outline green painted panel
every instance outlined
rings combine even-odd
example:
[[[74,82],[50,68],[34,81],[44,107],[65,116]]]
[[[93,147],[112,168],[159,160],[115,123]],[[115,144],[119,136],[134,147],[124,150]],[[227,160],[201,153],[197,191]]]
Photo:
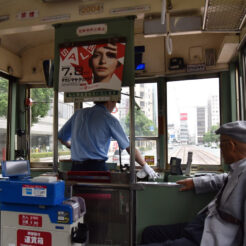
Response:
[[[136,233],[137,242],[140,242],[141,235],[144,228],[151,225],[158,225],[172,224],[182,222],[187,222],[191,220],[195,216],[198,211],[208,204],[209,201],[214,197],[215,193],[203,194],[198,195],[193,191],[180,192],[178,187],[169,187],[165,186],[153,185],[146,185],[144,190],[136,192]]]
[[[31,171],[31,177],[33,178],[41,175],[47,172],[48,171]]]
[[[235,82],[231,81],[231,80],[233,76],[231,75],[229,71],[225,72],[222,72],[221,75],[220,80],[221,78],[221,124],[223,124],[227,122],[234,121],[232,120],[237,117],[235,115],[235,111],[236,105],[235,104],[236,102],[234,98],[235,98],[235,94],[236,92],[233,83]]]
[[[19,129],[25,130],[25,126],[26,124],[25,119],[26,115],[25,115],[26,113],[24,101],[25,101],[25,95],[26,85],[24,85],[18,84],[17,87],[18,92],[17,94],[16,105],[16,109],[18,117],[17,120],[16,124],[16,128]]]
[[[167,141],[167,137],[166,118],[167,118],[166,111],[166,82],[164,78],[159,78],[157,82],[158,82],[158,112],[159,136],[159,152],[160,164],[159,168],[161,169],[165,169],[166,167],[165,162],[166,164],[167,157],[166,159],[167,153],[167,147],[166,145]]]
[[[16,124],[16,103],[17,87],[17,83],[11,81],[10,89],[11,91],[11,100],[10,117],[10,153],[9,158],[10,160],[14,160],[15,158],[15,142]]]
[[[26,117],[27,111],[25,107],[24,100],[25,102],[26,85],[17,84],[17,90],[18,92],[16,96],[16,115],[18,116],[16,119],[16,132],[19,130],[24,130],[25,132],[25,134],[21,137],[17,137],[17,143],[18,141],[17,147],[18,145],[17,150],[22,152],[23,151],[24,158],[27,158],[27,153],[28,153],[26,141],[26,137],[27,131],[26,127],[27,127],[26,121]]]
[[[239,71],[239,105],[240,105],[239,114],[240,120],[245,120],[245,92],[244,94],[245,88],[245,83],[242,82],[245,82],[245,78],[244,65],[245,56],[246,50],[245,52],[246,47],[239,52],[239,61],[238,59],[239,65],[238,63]]]
[[[231,119],[232,121],[236,121],[237,119],[237,112],[236,91],[236,67],[235,63],[231,63],[230,66],[230,84],[231,100]]]
[[[235,115],[237,114],[236,109],[236,95],[235,74],[235,66],[231,65],[230,67],[230,71],[222,72],[220,77],[221,83],[221,94],[220,92],[221,100],[221,124],[222,124],[236,120],[237,116]],[[222,164],[224,171],[228,171],[228,165]]]

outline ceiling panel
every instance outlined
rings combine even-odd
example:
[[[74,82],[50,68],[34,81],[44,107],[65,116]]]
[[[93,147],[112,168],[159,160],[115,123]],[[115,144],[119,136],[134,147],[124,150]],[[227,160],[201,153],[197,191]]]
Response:
[[[204,26],[204,30],[209,31],[239,31],[244,21],[246,13],[246,0],[207,0],[206,5],[205,11]]]
[[[45,44],[54,40],[54,29],[50,29],[48,30],[31,32],[21,33],[12,34],[0,36],[0,41],[1,47],[5,48],[14,53],[18,55],[22,55],[20,54],[27,49],[38,46],[38,45]]]

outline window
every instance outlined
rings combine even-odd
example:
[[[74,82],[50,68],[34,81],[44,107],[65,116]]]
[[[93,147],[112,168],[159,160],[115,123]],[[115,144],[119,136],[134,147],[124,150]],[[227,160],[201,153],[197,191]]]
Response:
[[[30,91],[30,95],[33,101],[33,104],[31,108],[31,119],[30,140],[30,162],[53,162],[53,88],[31,88]]]
[[[147,84],[136,85],[135,93],[136,95],[136,107],[135,111],[136,115],[135,117],[136,121],[135,131],[136,139],[136,146],[140,151],[148,160],[152,160],[153,165],[157,163],[157,117],[157,87],[156,83],[151,83]],[[120,122],[125,132],[129,137],[130,131],[130,113],[129,109],[130,107],[129,88],[124,87],[122,90],[121,99],[121,103],[117,103],[116,107],[112,113]],[[59,120],[58,118],[59,130],[71,116],[73,114],[74,108],[73,104],[63,103],[63,93],[59,93]],[[119,160],[117,152],[118,150],[118,145],[116,141],[111,141],[111,142],[108,154],[108,162],[115,162],[119,165]],[[70,159],[70,150],[63,145],[58,144],[59,161],[62,159]],[[128,153],[124,152],[123,151],[122,156],[123,164],[130,164]],[[83,108],[90,107],[95,104],[91,102],[83,102]],[[140,108],[139,106],[142,102],[146,102],[145,106]],[[147,99],[139,96],[140,95],[148,95]]]
[[[187,164],[188,152],[193,152],[192,164],[207,165],[220,165],[220,159],[219,136],[213,132],[219,127],[220,123],[219,87],[219,78],[213,78],[211,79],[204,79],[167,82],[167,109],[168,131],[168,160],[169,162],[171,157],[177,157],[182,159],[182,164]]]
[[[121,98],[121,102],[116,104],[116,108],[113,110],[112,114],[118,119],[120,123],[127,135],[129,134],[129,89],[123,86],[122,91]],[[107,162],[120,164],[119,151],[119,147],[117,142],[115,141],[111,141],[108,154],[108,160]],[[124,151],[125,152],[121,152],[122,162],[122,164],[128,164],[130,163],[129,154]]]
[[[157,165],[157,141],[158,133],[157,110],[157,83],[143,83],[141,84],[135,84],[135,100],[136,104],[135,111],[135,145],[140,151],[143,157],[152,165]],[[112,114],[117,118],[118,118],[123,128],[128,136],[130,135],[130,125],[129,96],[129,88],[122,88],[121,103],[117,105],[115,112]],[[114,154],[118,146],[116,141],[112,141],[109,152],[109,162],[113,162],[117,159],[116,163],[119,163],[118,157]],[[130,163],[129,158],[124,157],[124,162]]]
[[[1,103],[0,112],[0,160],[6,159],[6,152],[7,134],[7,120],[8,102],[8,93],[9,81],[1,77],[0,78],[0,105]]]
[[[140,101],[141,110],[143,107],[144,109],[145,103],[144,101]]]
[[[157,156],[157,149],[158,127],[157,102],[157,83],[144,83],[142,84],[136,84],[135,89],[135,93],[136,97],[135,100],[138,105],[140,105],[140,110],[139,108],[135,110],[135,136],[136,140],[135,145],[140,151],[142,155],[149,164],[156,166],[158,157]]]
[[[158,124],[157,119],[157,84],[155,83],[145,83],[141,84],[136,84],[135,89],[135,94],[136,98],[135,99],[137,106],[135,110],[135,133],[136,137],[157,137],[157,128]],[[144,94],[144,97],[140,96]],[[140,104],[140,108],[138,107]]]
[[[83,102],[83,108],[91,107],[95,105],[94,102]]]
[[[64,103],[64,92],[59,92],[58,95],[58,132],[61,128],[73,114],[74,112],[74,103]],[[70,148],[69,150],[66,146],[61,144],[59,140],[58,142],[58,156],[59,160],[70,159],[71,157]]]

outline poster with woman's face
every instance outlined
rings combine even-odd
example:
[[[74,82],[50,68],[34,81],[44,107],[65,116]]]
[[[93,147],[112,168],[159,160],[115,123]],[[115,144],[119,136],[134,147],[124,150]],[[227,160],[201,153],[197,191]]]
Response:
[[[125,42],[99,42],[101,43],[86,45],[81,45],[70,47],[66,47],[60,48],[59,84],[59,91],[68,92],[83,92],[101,89],[117,90],[120,91],[121,87],[124,64],[125,48]]]

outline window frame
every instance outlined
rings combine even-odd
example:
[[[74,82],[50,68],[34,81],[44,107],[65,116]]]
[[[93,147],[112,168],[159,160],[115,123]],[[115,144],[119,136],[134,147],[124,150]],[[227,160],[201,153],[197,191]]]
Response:
[[[14,110],[12,108],[14,104],[12,103],[14,82],[14,78],[11,76],[7,74],[0,71],[0,77],[6,80],[8,80],[8,102],[6,119],[7,123],[6,130],[6,151],[5,156],[7,160],[12,159],[14,156],[14,147],[13,149],[14,143],[14,139],[13,135],[14,123],[10,120],[13,118],[13,114],[10,112]]]
[[[159,119],[157,119],[157,136],[136,136],[134,133],[135,137],[134,141],[142,141],[140,140],[147,141],[155,141],[156,143],[156,166],[153,166],[154,169],[158,169],[159,170],[161,169],[160,162],[160,151],[159,144],[160,146],[159,135]],[[141,78],[135,80],[135,85],[138,84],[140,84],[141,89],[142,88],[144,87],[143,84],[149,84],[151,83],[156,84],[157,88],[157,118],[159,114],[159,102],[158,97],[159,99],[158,87],[159,79],[155,78],[141,79]],[[135,86],[134,87],[134,97],[135,95]],[[146,103],[145,106],[143,107],[146,107]],[[136,129],[135,130],[136,132]]]
[[[27,157],[30,162],[30,167],[33,168],[45,168],[46,170],[53,171],[54,169],[54,163],[53,161],[45,162],[31,162],[30,149],[31,151],[30,145],[31,147],[31,107],[28,107],[27,113],[26,116],[26,125],[27,137],[26,139],[28,148],[27,151]],[[53,97],[53,108],[55,108],[55,90],[52,88],[51,88],[44,84],[27,84],[26,91],[26,98],[30,98],[31,94],[31,89],[45,88],[49,89],[53,89],[54,94]],[[54,135],[55,130],[55,126],[54,122],[56,117],[55,116],[53,112],[53,130],[54,128],[53,135],[53,160],[54,158],[56,150],[55,152],[56,147],[58,149],[58,145],[56,146],[55,146],[54,142],[55,138],[55,133]]]
[[[238,85],[239,109],[240,111],[239,116],[241,120],[246,120],[246,92],[245,94],[246,88],[246,44],[245,42],[243,46],[240,50],[239,57],[239,64],[236,68],[238,72],[237,75]]]
[[[167,82],[183,80],[201,79],[219,77],[220,97],[220,114],[221,120],[223,117],[221,109],[226,106],[221,98],[222,97],[221,92],[223,89],[221,86],[223,80],[221,74],[223,72],[214,72],[216,73],[193,74],[187,75],[158,77],[140,78],[136,78],[135,82],[136,84],[153,83],[157,83],[157,92],[158,98],[157,102],[158,112],[158,135],[155,137],[149,137],[135,136],[135,141],[144,140],[152,140],[156,141],[157,151],[156,149],[157,159],[157,166],[153,168],[160,170],[169,170],[170,166],[167,153],[168,153],[167,130],[167,121],[164,119],[167,119],[167,98],[166,93]],[[200,165],[192,164],[194,170],[201,171],[217,171],[222,169],[224,165]],[[58,99],[56,99],[58,92],[54,89],[54,112],[58,106]],[[54,113],[54,123],[54,133],[58,131],[58,125],[55,112]],[[26,89],[37,88],[49,88],[43,84],[41,85],[31,85]],[[58,144],[55,143],[56,134],[54,134],[54,144],[58,150]],[[56,152],[54,148],[54,160],[58,159],[58,154],[55,158]],[[43,168],[43,165],[48,164],[45,162],[39,162]],[[182,165],[183,169],[187,165]],[[161,120],[160,122],[160,116],[163,116]],[[223,123],[222,119],[220,123]],[[58,115],[58,108],[57,113]]]
[[[220,112],[220,124],[222,124],[223,115],[222,109],[223,107],[227,107],[223,104],[222,95],[222,80],[221,72],[217,72],[218,73],[193,74],[189,75],[173,76],[167,76],[166,79],[165,88],[167,91],[167,83],[170,82],[175,81],[194,80],[201,79],[218,78],[219,80],[219,98],[220,106],[219,104]],[[196,164],[192,164],[192,172],[212,172],[221,171],[223,168],[223,163],[222,156],[220,157],[221,163],[220,165],[214,165]],[[165,170],[170,170],[170,162],[168,159],[168,141],[167,134],[166,134],[165,139],[166,150],[165,163],[166,163]],[[165,115],[166,113],[166,120],[167,118],[167,95],[165,104],[166,110]],[[183,170],[185,170],[186,166],[186,164],[181,164],[182,171]],[[168,127],[167,122],[169,121],[166,121],[166,133],[169,132],[168,131]]]

